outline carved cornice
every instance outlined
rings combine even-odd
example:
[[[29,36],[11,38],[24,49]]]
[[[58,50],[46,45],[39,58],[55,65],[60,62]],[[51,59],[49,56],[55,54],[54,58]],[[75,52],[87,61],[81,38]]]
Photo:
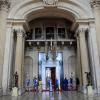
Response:
[[[4,8],[8,9],[10,6],[10,4],[8,0],[0,0],[0,9]]]
[[[90,5],[91,3],[91,7],[100,7],[100,0],[91,0]]]

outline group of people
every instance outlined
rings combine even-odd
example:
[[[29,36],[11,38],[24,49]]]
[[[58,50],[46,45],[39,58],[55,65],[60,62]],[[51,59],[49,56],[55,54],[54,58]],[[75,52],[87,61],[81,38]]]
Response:
[[[78,90],[80,83],[80,82],[78,77],[74,78],[72,78],[72,77],[68,79],[65,77],[65,79],[63,81],[63,90],[66,90],[64,91],[69,90]]]
[[[30,79],[26,79],[25,84],[26,90],[29,91],[30,91],[31,87],[32,86],[32,89],[35,91],[39,90],[38,89],[38,80],[35,76],[32,81],[32,85],[31,84],[30,86],[31,82]]]
[[[51,91],[59,90],[59,83],[57,78],[55,81],[55,82],[50,78],[47,79],[47,85],[46,83],[47,87],[46,85],[48,91],[48,88],[50,92]]]
[[[80,81],[79,81],[79,78],[77,77],[76,78],[73,78],[72,77],[68,79],[65,77],[61,85],[62,90],[68,91],[67,90],[78,90],[79,86],[80,86]],[[26,84],[25,86],[27,91],[30,91],[31,89],[35,91],[42,91],[42,80],[40,79],[39,81],[38,78],[34,77],[34,79],[32,80],[32,82],[30,81],[30,79],[27,79],[25,83]],[[52,79],[50,79],[48,80],[47,84],[50,91],[53,91],[54,87],[53,87]],[[56,84],[55,85],[56,90],[61,90],[59,89],[59,83],[58,80],[56,79],[56,82],[55,82]],[[30,84],[32,85],[30,86]],[[32,83],[32,84],[31,83]]]

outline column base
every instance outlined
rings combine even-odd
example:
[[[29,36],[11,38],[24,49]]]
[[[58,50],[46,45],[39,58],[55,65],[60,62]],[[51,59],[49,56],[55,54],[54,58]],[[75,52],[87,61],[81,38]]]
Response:
[[[93,86],[81,86],[79,90],[81,92],[84,94],[89,95],[87,96],[91,96],[95,94],[95,92],[93,88],[91,87]]]
[[[25,88],[19,88],[18,91],[18,95],[23,95],[21,94],[25,93]]]
[[[98,89],[95,89],[95,94],[100,94],[100,87],[96,88]]]
[[[83,93],[83,94],[87,94],[87,87],[85,86],[80,86],[80,87],[79,91]]]
[[[79,91],[83,93],[83,94],[87,94],[87,90],[86,86],[80,86]]]
[[[2,95],[11,95],[11,90],[9,89],[3,89],[2,91]]]
[[[4,95],[3,94],[2,92],[4,91],[0,88],[0,96]]]

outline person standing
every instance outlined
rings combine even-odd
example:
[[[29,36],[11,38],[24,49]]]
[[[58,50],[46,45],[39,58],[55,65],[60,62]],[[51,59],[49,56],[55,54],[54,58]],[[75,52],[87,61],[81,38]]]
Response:
[[[58,79],[56,79],[56,90],[59,90],[59,86]]]
[[[68,90],[68,80],[65,76],[64,83],[64,89],[65,91]]]
[[[76,90],[78,90],[80,85],[80,82],[78,77],[76,77]]]
[[[30,79],[26,79],[26,90],[29,91],[30,83]]]
[[[71,76],[70,81],[70,88],[73,89],[73,78]]]
[[[39,92],[42,92],[42,80],[40,78],[39,83]]]
[[[36,77],[35,76],[34,82],[34,86],[36,93],[38,89],[38,81]]]
[[[52,84],[52,79],[50,79],[50,83],[49,90],[51,93],[53,91]]]

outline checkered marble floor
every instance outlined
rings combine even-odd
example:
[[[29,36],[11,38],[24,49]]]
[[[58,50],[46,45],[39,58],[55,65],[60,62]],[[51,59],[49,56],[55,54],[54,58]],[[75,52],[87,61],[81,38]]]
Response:
[[[0,100],[100,100],[100,95],[90,96],[90,97],[86,95],[81,94],[83,93],[77,92],[72,91],[74,92],[69,91],[71,92],[49,92],[35,93],[32,92],[23,94],[24,95],[16,97],[8,96],[2,96],[1,95]]]

